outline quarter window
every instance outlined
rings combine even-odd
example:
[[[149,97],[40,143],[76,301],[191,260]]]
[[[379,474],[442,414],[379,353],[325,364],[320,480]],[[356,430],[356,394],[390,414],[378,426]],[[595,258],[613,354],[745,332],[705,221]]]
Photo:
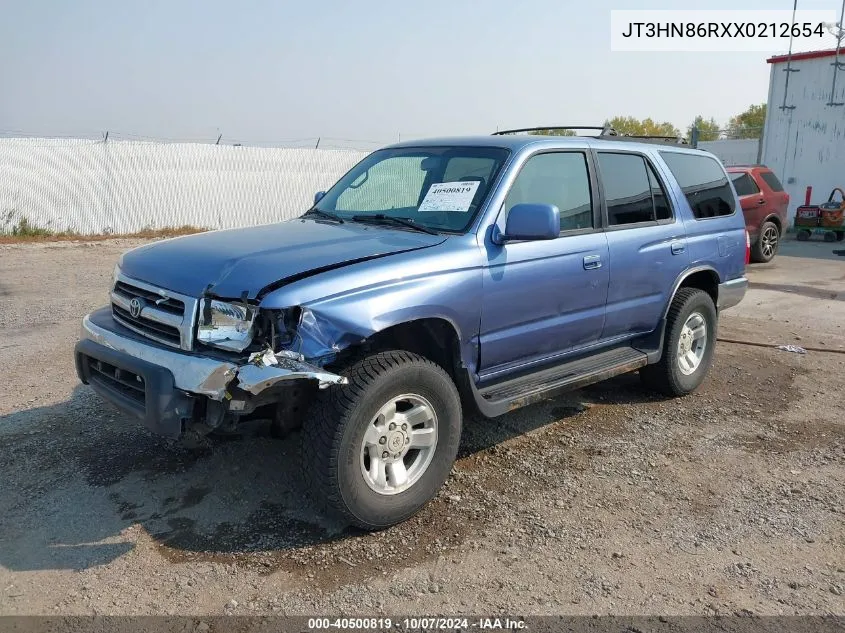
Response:
[[[667,151],[660,153],[682,190],[696,219],[702,219],[730,215],[736,211],[736,198],[720,163],[710,156]]]
[[[781,183],[777,177],[773,172],[768,171],[764,171],[760,173],[761,177],[771,189],[775,192],[780,192],[784,191]]]
[[[585,154],[581,152],[556,152],[539,154],[528,159],[516,178],[507,196],[505,203],[505,209],[508,213],[514,205],[522,203],[549,204],[557,206],[560,211],[560,231],[593,228],[593,216],[589,176]]]
[[[760,191],[756,184],[749,174],[742,172],[731,173],[730,176],[738,196],[754,195],[760,192]]]
[[[605,196],[608,212],[608,222],[610,226],[617,226],[672,219],[672,215],[665,192],[654,170],[641,155],[621,153],[599,152],[598,159],[605,191]]]

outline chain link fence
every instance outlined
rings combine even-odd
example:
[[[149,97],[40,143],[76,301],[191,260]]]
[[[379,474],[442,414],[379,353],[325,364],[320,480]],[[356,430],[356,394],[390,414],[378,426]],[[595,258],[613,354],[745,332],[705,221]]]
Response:
[[[84,234],[128,234],[145,230],[191,226],[214,229],[269,223],[297,216],[312,205],[315,191],[326,189],[370,152],[359,149],[285,148],[194,143],[109,140],[21,138],[0,138],[0,233],[10,233],[16,227],[26,225],[51,231]]]

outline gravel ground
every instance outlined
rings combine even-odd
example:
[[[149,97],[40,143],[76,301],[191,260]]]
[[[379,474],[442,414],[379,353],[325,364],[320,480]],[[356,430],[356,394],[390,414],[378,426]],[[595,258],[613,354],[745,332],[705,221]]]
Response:
[[[6,387],[0,397],[0,614],[425,614],[845,614],[845,426],[842,419],[845,354],[812,352],[805,355],[720,342],[711,376],[699,392],[681,400],[661,400],[642,393],[636,376],[626,376],[493,420],[467,420],[459,461],[440,496],[409,522],[376,534],[344,532],[312,515],[298,475],[297,438],[271,439],[267,426],[258,422],[239,439],[216,443],[210,451],[190,452],[140,430],[77,383],[71,353],[82,314],[105,303],[112,267],[119,253],[139,242],[118,241],[0,246],[0,358]],[[806,252],[750,271],[752,281],[762,285],[739,307],[722,315],[721,335],[729,338],[845,349],[845,261]],[[765,307],[774,295],[792,319],[778,319]],[[807,317],[824,314],[823,337]]]

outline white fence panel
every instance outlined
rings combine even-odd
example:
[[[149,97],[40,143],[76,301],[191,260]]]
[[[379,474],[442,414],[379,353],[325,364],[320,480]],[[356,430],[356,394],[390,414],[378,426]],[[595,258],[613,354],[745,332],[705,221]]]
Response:
[[[756,164],[758,161],[759,139],[725,139],[713,141],[703,141],[698,143],[698,147],[712,153],[718,157],[725,166]]]
[[[130,233],[149,228],[166,228],[187,225],[216,229],[268,223],[297,216],[312,204],[314,192],[326,189],[368,153],[360,151],[222,146],[204,144],[11,138],[0,140],[0,231],[7,231],[24,219],[31,225],[56,231],[74,231],[82,234]]]

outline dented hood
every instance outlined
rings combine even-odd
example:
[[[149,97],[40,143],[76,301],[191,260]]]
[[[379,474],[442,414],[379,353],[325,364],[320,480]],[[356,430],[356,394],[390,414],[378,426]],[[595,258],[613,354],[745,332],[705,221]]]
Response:
[[[121,259],[121,271],[129,277],[180,293],[199,297],[211,283],[211,292],[219,297],[238,298],[247,290],[249,298],[255,298],[262,289],[290,278],[330,269],[359,261],[441,244],[447,237],[385,227],[348,222],[341,224],[296,219],[276,224],[198,234],[152,243],[127,252]]]

